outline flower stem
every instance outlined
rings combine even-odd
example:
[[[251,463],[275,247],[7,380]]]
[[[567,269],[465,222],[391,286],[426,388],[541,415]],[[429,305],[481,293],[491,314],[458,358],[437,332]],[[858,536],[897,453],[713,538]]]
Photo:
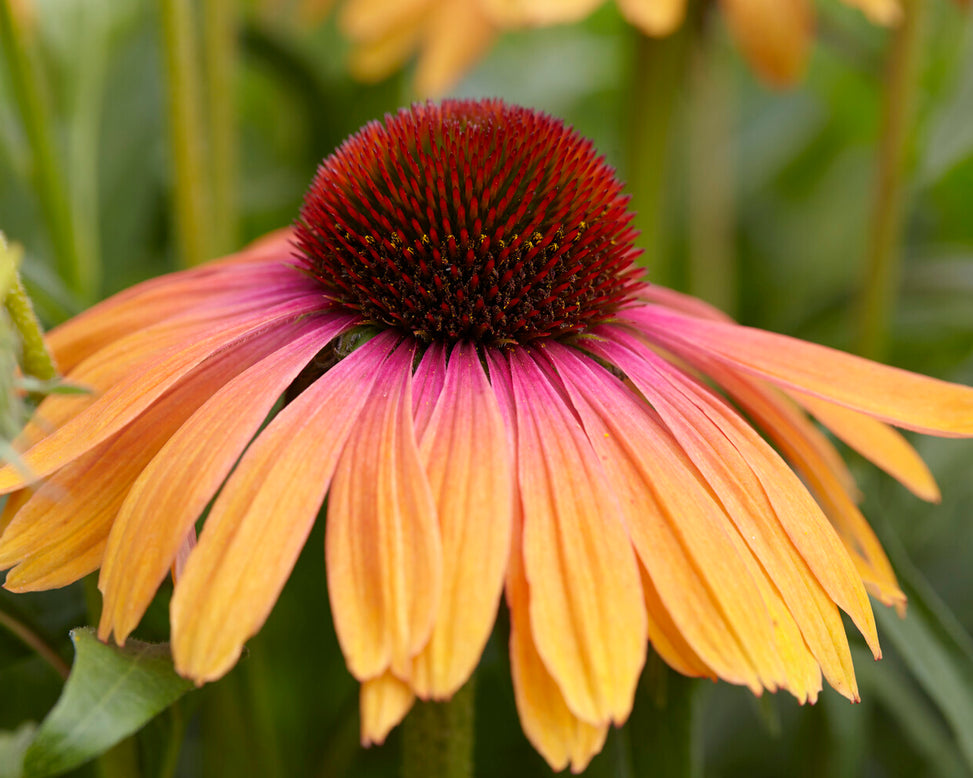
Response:
[[[652,651],[636,693],[636,702],[627,729],[636,734],[631,738],[633,773],[637,775],[651,775],[657,778],[694,778],[702,774],[702,741],[699,731],[697,709],[698,684],[694,679],[686,678],[671,669]]]
[[[881,136],[878,156],[866,260],[866,277],[862,292],[859,353],[879,360],[887,350],[891,320],[898,289],[901,270],[901,240],[903,229],[903,209],[906,185],[907,153],[914,110],[915,97],[921,66],[921,39],[926,2],[922,0],[902,0],[903,16],[888,53]]]
[[[426,702],[417,704],[403,724],[402,778],[473,778],[474,712],[475,683],[472,678],[448,701],[440,703]]]
[[[161,17],[167,88],[167,104],[169,116],[169,141],[171,158],[174,169],[174,203],[179,261],[186,266],[194,266],[210,258],[210,208],[209,183],[204,171],[205,141],[198,88],[202,81],[195,44],[193,6],[189,0],[157,0]]]
[[[688,187],[688,291],[732,315],[736,314],[737,280],[733,241],[733,180],[731,116],[734,89],[732,70],[720,61],[716,38],[707,17],[697,22],[703,28],[691,44],[689,104],[689,151],[687,163]]]
[[[688,36],[686,23],[681,29],[668,37],[656,39],[637,32],[630,88],[627,135],[628,154],[627,173],[632,195],[631,208],[636,214],[634,225],[641,233],[636,243],[646,250],[645,264],[649,267],[651,280],[656,283],[673,285],[675,274],[667,248],[664,227],[666,179],[670,153],[670,138],[678,94],[682,85],[688,53]]]
[[[21,368],[24,374],[45,381],[55,378],[57,374],[55,365],[44,339],[44,335],[30,299],[26,292],[17,269],[21,251],[19,246],[9,247],[0,232],[0,274],[3,278],[0,288],[2,294],[3,304],[20,339],[21,349]]]
[[[236,13],[237,4],[231,0],[209,0],[205,3],[204,48],[207,78],[206,101],[209,119],[209,149],[212,177],[212,248],[215,254],[227,253],[236,248],[237,230],[236,217],[237,147],[235,127],[234,72],[236,57],[237,20]]]
[[[86,257],[79,251],[75,224],[68,197],[63,166],[58,163],[48,113],[39,79],[40,69],[33,63],[24,43],[25,35],[13,10],[11,0],[0,0],[0,46],[10,74],[12,88],[30,149],[33,183],[52,242],[57,271],[68,288],[83,300],[89,301],[93,299],[98,270],[93,257]]]
[[[26,645],[49,664],[65,681],[70,673],[70,667],[53,646],[46,642],[43,638],[27,625],[12,615],[0,609],[0,625]]]

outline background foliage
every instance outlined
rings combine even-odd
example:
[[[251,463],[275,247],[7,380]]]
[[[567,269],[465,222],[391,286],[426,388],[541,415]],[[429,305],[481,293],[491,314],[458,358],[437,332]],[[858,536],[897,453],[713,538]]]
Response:
[[[660,210],[640,214],[649,277],[703,295],[731,310],[743,322],[854,351],[858,348],[886,64],[892,35],[838,2],[821,2],[818,35],[806,79],[787,92],[768,89],[749,73],[716,16],[681,33],[688,46],[688,67],[658,74],[676,90],[660,189],[639,188],[638,161],[664,117],[647,97],[638,58],[646,45],[609,4],[581,24],[506,34],[455,90],[459,96],[498,96],[560,115],[595,142],[642,204],[661,192]],[[943,504],[929,507],[849,453],[867,498],[863,507],[888,549],[910,599],[908,618],[878,613],[885,658],[876,665],[863,649],[856,654],[863,703],[854,707],[828,689],[817,706],[802,708],[783,695],[759,698],[727,684],[687,683],[650,661],[631,723],[615,733],[588,772],[601,777],[657,774],[947,776],[973,775],[973,444],[924,439],[916,443],[942,485]],[[174,180],[161,29],[166,0],[22,0],[12,5],[50,123],[53,157],[80,255],[91,265],[87,287],[66,280],[45,213],[30,132],[18,102],[9,58],[0,65],[0,229],[27,249],[23,272],[44,320],[52,325],[114,291],[180,265],[171,194]],[[235,671],[219,682],[189,694],[102,758],[70,774],[88,776],[395,776],[399,734],[381,748],[362,751],[357,744],[357,687],[346,671],[330,624],[319,525],[272,616]],[[230,6],[238,23],[234,74],[225,87],[233,111],[229,207],[205,224],[214,253],[228,251],[293,219],[318,161],[361,124],[414,100],[409,69],[373,86],[353,82],[345,66],[348,47],[332,17],[310,26],[293,0]],[[955,5],[929,0],[918,71],[915,113],[907,134],[901,280],[883,358],[902,367],[973,385],[973,20]],[[477,774],[542,775],[549,771],[519,731],[507,665],[503,614],[477,675]],[[62,692],[62,678],[36,653],[0,627],[0,776],[16,776],[19,757]],[[92,581],[62,591],[16,596],[0,591],[0,609],[34,630],[70,662],[69,629],[96,621],[99,605]],[[168,592],[163,591],[136,634],[146,641],[166,641]],[[693,758],[667,762],[664,739],[681,728],[696,733]],[[208,176],[217,157],[212,138],[201,159]],[[198,82],[207,111],[220,103]]]

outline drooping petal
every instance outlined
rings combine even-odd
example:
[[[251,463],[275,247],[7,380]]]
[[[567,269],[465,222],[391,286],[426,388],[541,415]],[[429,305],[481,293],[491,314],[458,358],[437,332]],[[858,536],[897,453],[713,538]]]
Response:
[[[382,744],[392,728],[399,724],[414,704],[415,696],[409,685],[395,677],[392,673],[386,672],[379,676],[362,682],[360,693],[360,728],[362,745]]]
[[[254,290],[270,290],[280,293],[310,285],[309,279],[278,258],[256,262],[248,256],[242,255],[231,260],[211,263],[177,273],[150,280],[122,292],[90,308],[47,333],[47,340],[60,370],[66,374],[100,348],[138,330],[153,326],[175,317],[213,318],[212,312],[231,304],[245,304],[248,298],[259,304],[261,295],[254,294]],[[287,249],[283,244],[278,250],[286,257]]]
[[[581,773],[604,745],[609,725],[608,721],[592,724],[582,720],[570,710],[558,685],[549,672],[533,641],[530,621],[528,585],[524,573],[519,546],[514,552],[507,581],[507,600],[511,615],[510,646],[511,671],[517,709],[524,732],[531,743],[556,772],[570,766],[573,773]]]
[[[850,656],[845,650],[843,627],[828,615],[829,599],[848,613],[867,640],[876,656],[880,656],[874,620],[861,580],[838,537],[800,481],[772,449],[727,404],[648,349],[642,349],[643,365],[614,347],[611,359],[622,359],[622,366],[643,393],[653,392],[652,381],[667,389],[647,395],[718,493],[741,532],[769,570],[832,686],[848,696],[855,698],[854,679]],[[639,349],[637,340],[617,332],[617,338]],[[816,583],[828,593],[822,598]],[[808,571],[798,560],[806,562]]]
[[[637,565],[615,496],[608,491],[601,467],[582,428],[565,401],[531,356],[514,350],[510,365],[517,421],[518,479],[524,518],[523,544],[526,575],[531,586],[530,607],[531,634],[539,653],[574,715],[593,724],[624,721],[630,712],[635,686],[645,658],[646,615]]]
[[[178,672],[200,683],[220,677],[234,665],[245,641],[263,625],[294,565],[328,489],[337,460],[375,382],[379,367],[394,344],[394,335],[379,335],[345,358],[301,394],[271,422],[248,449],[215,502],[181,580],[177,582],[171,606],[172,650]]]
[[[927,501],[938,502],[941,496],[931,472],[913,448],[902,435],[882,422],[858,412],[832,403],[824,402],[813,396],[796,392],[792,395],[839,439],[899,481],[917,496]]]
[[[80,414],[72,418],[51,434],[43,438],[21,456],[33,476],[40,478],[89,450],[120,430],[140,414],[183,377],[210,356],[262,331],[271,329],[281,323],[320,310],[320,300],[312,296],[303,296],[294,300],[239,318],[236,322],[215,334],[171,349],[166,354],[143,369],[126,375],[109,388]],[[25,486],[25,476],[10,465],[0,468],[0,494]]]
[[[113,630],[120,645],[137,624],[171,565],[184,539],[267,416],[278,397],[316,353],[343,330],[352,321],[350,316],[331,316],[324,319],[312,318],[283,326],[279,349],[226,383],[172,436],[154,459],[145,466],[125,498],[111,532],[99,582],[104,599],[99,635],[104,641]]]
[[[627,526],[633,542],[661,601],[693,652],[681,654],[678,665],[693,666],[692,653],[725,680],[749,685],[755,692],[785,686],[802,699],[815,696],[821,681],[815,662],[800,652],[800,637],[785,614],[781,620],[779,597],[723,509],[685,454],[649,408],[604,371],[568,349],[556,346],[553,354],[613,489],[626,507]],[[667,643],[676,646],[675,638],[661,636]],[[782,649],[789,648],[788,657],[781,657]]]
[[[869,592],[886,605],[893,605],[904,613],[905,596],[899,587],[890,563],[873,531],[851,499],[857,492],[839,456],[830,443],[779,390],[751,376],[737,372],[727,365],[709,359],[704,370],[749,414],[755,419],[788,460],[803,477],[841,538]]]
[[[419,696],[439,698],[451,695],[467,680],[477,663],[494,624],[510,550],[513,472],[507,445],[507,434],[495,395],[484,372],[474,345],[460,342],[454,347],[447,367],[445,383],[424,435],[420,439],[420,454],[436,504],[442,541],[443,568],[442,593],[437,618],[427,646],[414,659],[411,684]]]
[[[237,374],[287,341],[291,330],[285,326],[279,331],[238,343],[206,362],[153,404],[145,413],[121,431],[59,471],[23,506],[0,541],[0,568],[19,563],[8,577],[7,585],[22,590],[37,588],[41,576],[48,581],[48,572],[60,567],[69,559],[80,556],[97,544],[102,548],[119,509],[136,477],[184,421],[217,390]],[[101,559],[91,558],[92,568],[80,571],[81,576],[96,568]],[[75,574],[79,572],[76,562],[70,566]],[[185,529],[175,539],[182,540]]]
[[[706,321],[654,306],[625,310],[624,315],[654,340],[677,352],[700,350],[714,357],[781,386],[810,394],[878,418],[896,426],[945,437],[973,437],[973,389],[872,362],[856,356],[782,335],[724,322]]]
[[[421,462],[413,430],[411,384],[414,343],[408,339],[387,360],[339,459],[329,498],[325,548],[329,594],[337,636],[351,673],[361,681],[376,677],[389,668],[401,680],[409,680],[412,658],[427,644],[441,597],[443,561],[441,543],[434,499]]]
[[[686,0],[618,0],[618,5],[625,19],[649,36],[662,36],[667,35],[675,31],[684,20],[686,9]]]
[[[722,6],[730,29],[751,66],[769,83],[781,86],[792,84],[803,75],[812,39],[814,22],[813,7],[809,0],[722,0]]]

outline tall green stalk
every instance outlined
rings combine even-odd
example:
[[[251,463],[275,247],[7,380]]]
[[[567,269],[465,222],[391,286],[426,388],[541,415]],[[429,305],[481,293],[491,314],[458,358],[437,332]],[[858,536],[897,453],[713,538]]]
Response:
[[[209,152],[212,181],[212,248],[215,254],[227,253],[237,248],[236,196],[237,186],[237,143],[233,76],[237,57],[237,4],[232,0],[208,0],[205,4],[204,34],[204,53],[206,69],[206,104],[209,122]]]
[[[733,229],[733,155],[731,125],[734,86],[731,70],[720,60],[713,31],[706,26],[692,42],[688,112],[688,225],[689,264],[688,291],[732,315],[736,313],[738,292]]]
[[[475,680],[471,679],[450,700],[441,703],[421,702],[416,705],[403,722],[402,778],[473,778],[474,714]]]
[[[653,282],[672,286],[676,275],[670,259],[664,230],[665,216],[665,188],[670,156],[670,140],[679,91],[683,83],[688,52],[689,25],[685,25],[679,31],[665,38],[650,38],[636,31],[635,51],[629,91],[627,138],[628,153],[627,176],[632,195],[631,209],[636,213],[634,224],[641,234],[637,242],[646,252],[645,262]]]
[[[206,137],[202,117],[199,88],[203,82],[195,40],[194,4],[189,0],[158,0],[162,29],[169,123],[169,144],[174,176],[174,204],[179,262],[186,266],[194,266],[211,257],[211,199],[209,193],[209,179],[205,167]]]
[[[907,186],[908,153],[917,85],[921,67],[921,39],[928,0],[902,0],[903,17],[888,54],[882,122],[866,257],[866,271],[862,293],[859,351],[865,356],[880,360],[887,352],[891,324],[901,273],[904,200]]]
[[[77,230],[70,204],[64,166],[60,164],[55,149],[51,124],[40,78],[40,69],[32,59],[25,43],[25,34],[9,0],[0,0],[0,45],[10,76],[14,96],[30,149],[33,184],[52,243],[57,271],[68,288],[82,301],[93,301],[99,274],[96,256],[84,255],[79,249]]]

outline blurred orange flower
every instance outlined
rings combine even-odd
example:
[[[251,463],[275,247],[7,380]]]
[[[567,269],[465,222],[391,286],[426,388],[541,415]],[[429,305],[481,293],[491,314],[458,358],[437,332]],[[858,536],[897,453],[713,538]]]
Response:
[[[415,88],[421,96],[434,96],[444,93],[484,55],[500,31],[575,22],[584,19],[606,0],[347,0],[340,13],[341,29],[354,43],[350,64],[353,74],[364,80],[377,80],[391,74],[418,51]],[[813,36],[814,18],[813,0],[719,0],[729,28],[753,69],[771,84],[786,85],[798,79],[803,72]],[[619,9],[627,21],[649,36],[666,36],[684,22],[687,0],[616,0]],[[846,4],[860,8],[874,23],[893,25],[902,14],[898,0],[844,0]]]

